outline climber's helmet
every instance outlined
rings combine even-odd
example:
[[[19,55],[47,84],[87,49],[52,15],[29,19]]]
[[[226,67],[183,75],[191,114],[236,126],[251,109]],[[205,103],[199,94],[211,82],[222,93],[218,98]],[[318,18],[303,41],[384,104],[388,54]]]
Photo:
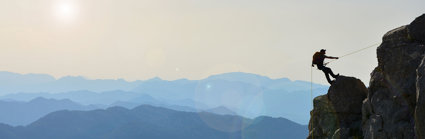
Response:
[[[320,53],[323,53],[323,55],[326,51],[326,49],[322,49],[321,48]]]

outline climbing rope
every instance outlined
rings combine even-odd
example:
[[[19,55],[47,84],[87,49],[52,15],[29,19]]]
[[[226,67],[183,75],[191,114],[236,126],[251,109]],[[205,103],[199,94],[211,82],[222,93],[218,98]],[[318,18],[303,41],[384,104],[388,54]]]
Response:
[[[313,67],[311,67],[311,86],[310,99],[312,103],[311,102],[312,106],[312,110],[314,109],[313,94]],[[310,126],[311,126],[310,128],[312,132],[311,135],[312,139],[314,139],[314,132],[313,127],[314,121],[312,121]],[[311,118],[313,120],[314,111],[313,113],[312,111]]]
[[[339,59],[336,59],[330,61],[325,63],[324,65],[326,65],[330,63],[340,59],[341,58],[345,57],[346,56],[347,56],[360,52],[369,48],[374,47],[380,44],[381,43],[375,43],[377,44],[370,45],[366,47],[360,49],[344,55],[339,57]]]

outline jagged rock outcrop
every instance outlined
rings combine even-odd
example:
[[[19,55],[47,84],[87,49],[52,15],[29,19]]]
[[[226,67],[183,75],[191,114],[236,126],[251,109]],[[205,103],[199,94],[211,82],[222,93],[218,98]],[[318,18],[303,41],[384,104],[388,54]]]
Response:
[[[362,106],[362,102],[366,97],[367,93],[367,89],[363,83],[358,79],[351,77],[340,76],[336,80],[331,86],[328,91],[326,95],[319,96],[314,99],[314,108],[311,112],[311,117],[309,125],[309,130],[310,132],[308,138],[321,139],[342,138],[346,139],[353,138],[362,138],[361,125],[362,119],[361,114]]]
[[[417,94],[423,95],[420,90],[425,86],[421,75],[418,79],[416,78],[424,72],[420,69],[416,71],[423,60],[425,49],[424,45],[425,39],[425,14],[416,19],[409,25],[403,26],[390,31],[384,35],[382,43],[377,49],[378,65],[371,74],[369,93],[366,100],[364,101],[362,113],[363,117],[363,132],[364,138],[384,139],[391,138],[402,139],[407,138],[411,139],[416,138],[414,127],[417,121],[419,132],[425,133],[421,124],[424,120],[423,115],[414,119],[415,108],[420,111],[423,110],[424,99],[416,99]],[[418,103],[422,107],[416,108]],[[418,117],[422,113],[417,113]],[[424,138],[422,135],[417,137]]]

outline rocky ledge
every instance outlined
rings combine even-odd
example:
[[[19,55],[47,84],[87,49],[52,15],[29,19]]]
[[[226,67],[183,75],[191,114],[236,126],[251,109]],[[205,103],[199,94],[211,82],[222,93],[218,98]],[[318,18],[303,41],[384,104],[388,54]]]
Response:
[[[342,138],[346,139],[351,138],[362,138],[362,132],[361,127],[362,119],[361,115],[362,105],[363,100],[365,99],[368,91],[365,85],[358,79],[351,77],[339,76],[331,86],[328,91],[326,95],[319,96],[314,99],[314,108],[311,112],[311,119],[309,124],[309,128],[310,132],[308,138],[315,139]]]

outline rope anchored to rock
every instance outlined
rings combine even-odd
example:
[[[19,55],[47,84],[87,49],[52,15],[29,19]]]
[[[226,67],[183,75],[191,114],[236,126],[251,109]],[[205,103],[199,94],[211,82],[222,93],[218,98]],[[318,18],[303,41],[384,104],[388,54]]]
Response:
[[[375,43],[377,44],[370,45],[366,47],[360,49],[344,55],[339,57],[338,59],[335,59],[325,63],[323,64],[326,65],[340,59],[341,58],[345,57],[346,56],[347,56],[360,52],[369,48],[371,48],[379,45],[381,43]]]

